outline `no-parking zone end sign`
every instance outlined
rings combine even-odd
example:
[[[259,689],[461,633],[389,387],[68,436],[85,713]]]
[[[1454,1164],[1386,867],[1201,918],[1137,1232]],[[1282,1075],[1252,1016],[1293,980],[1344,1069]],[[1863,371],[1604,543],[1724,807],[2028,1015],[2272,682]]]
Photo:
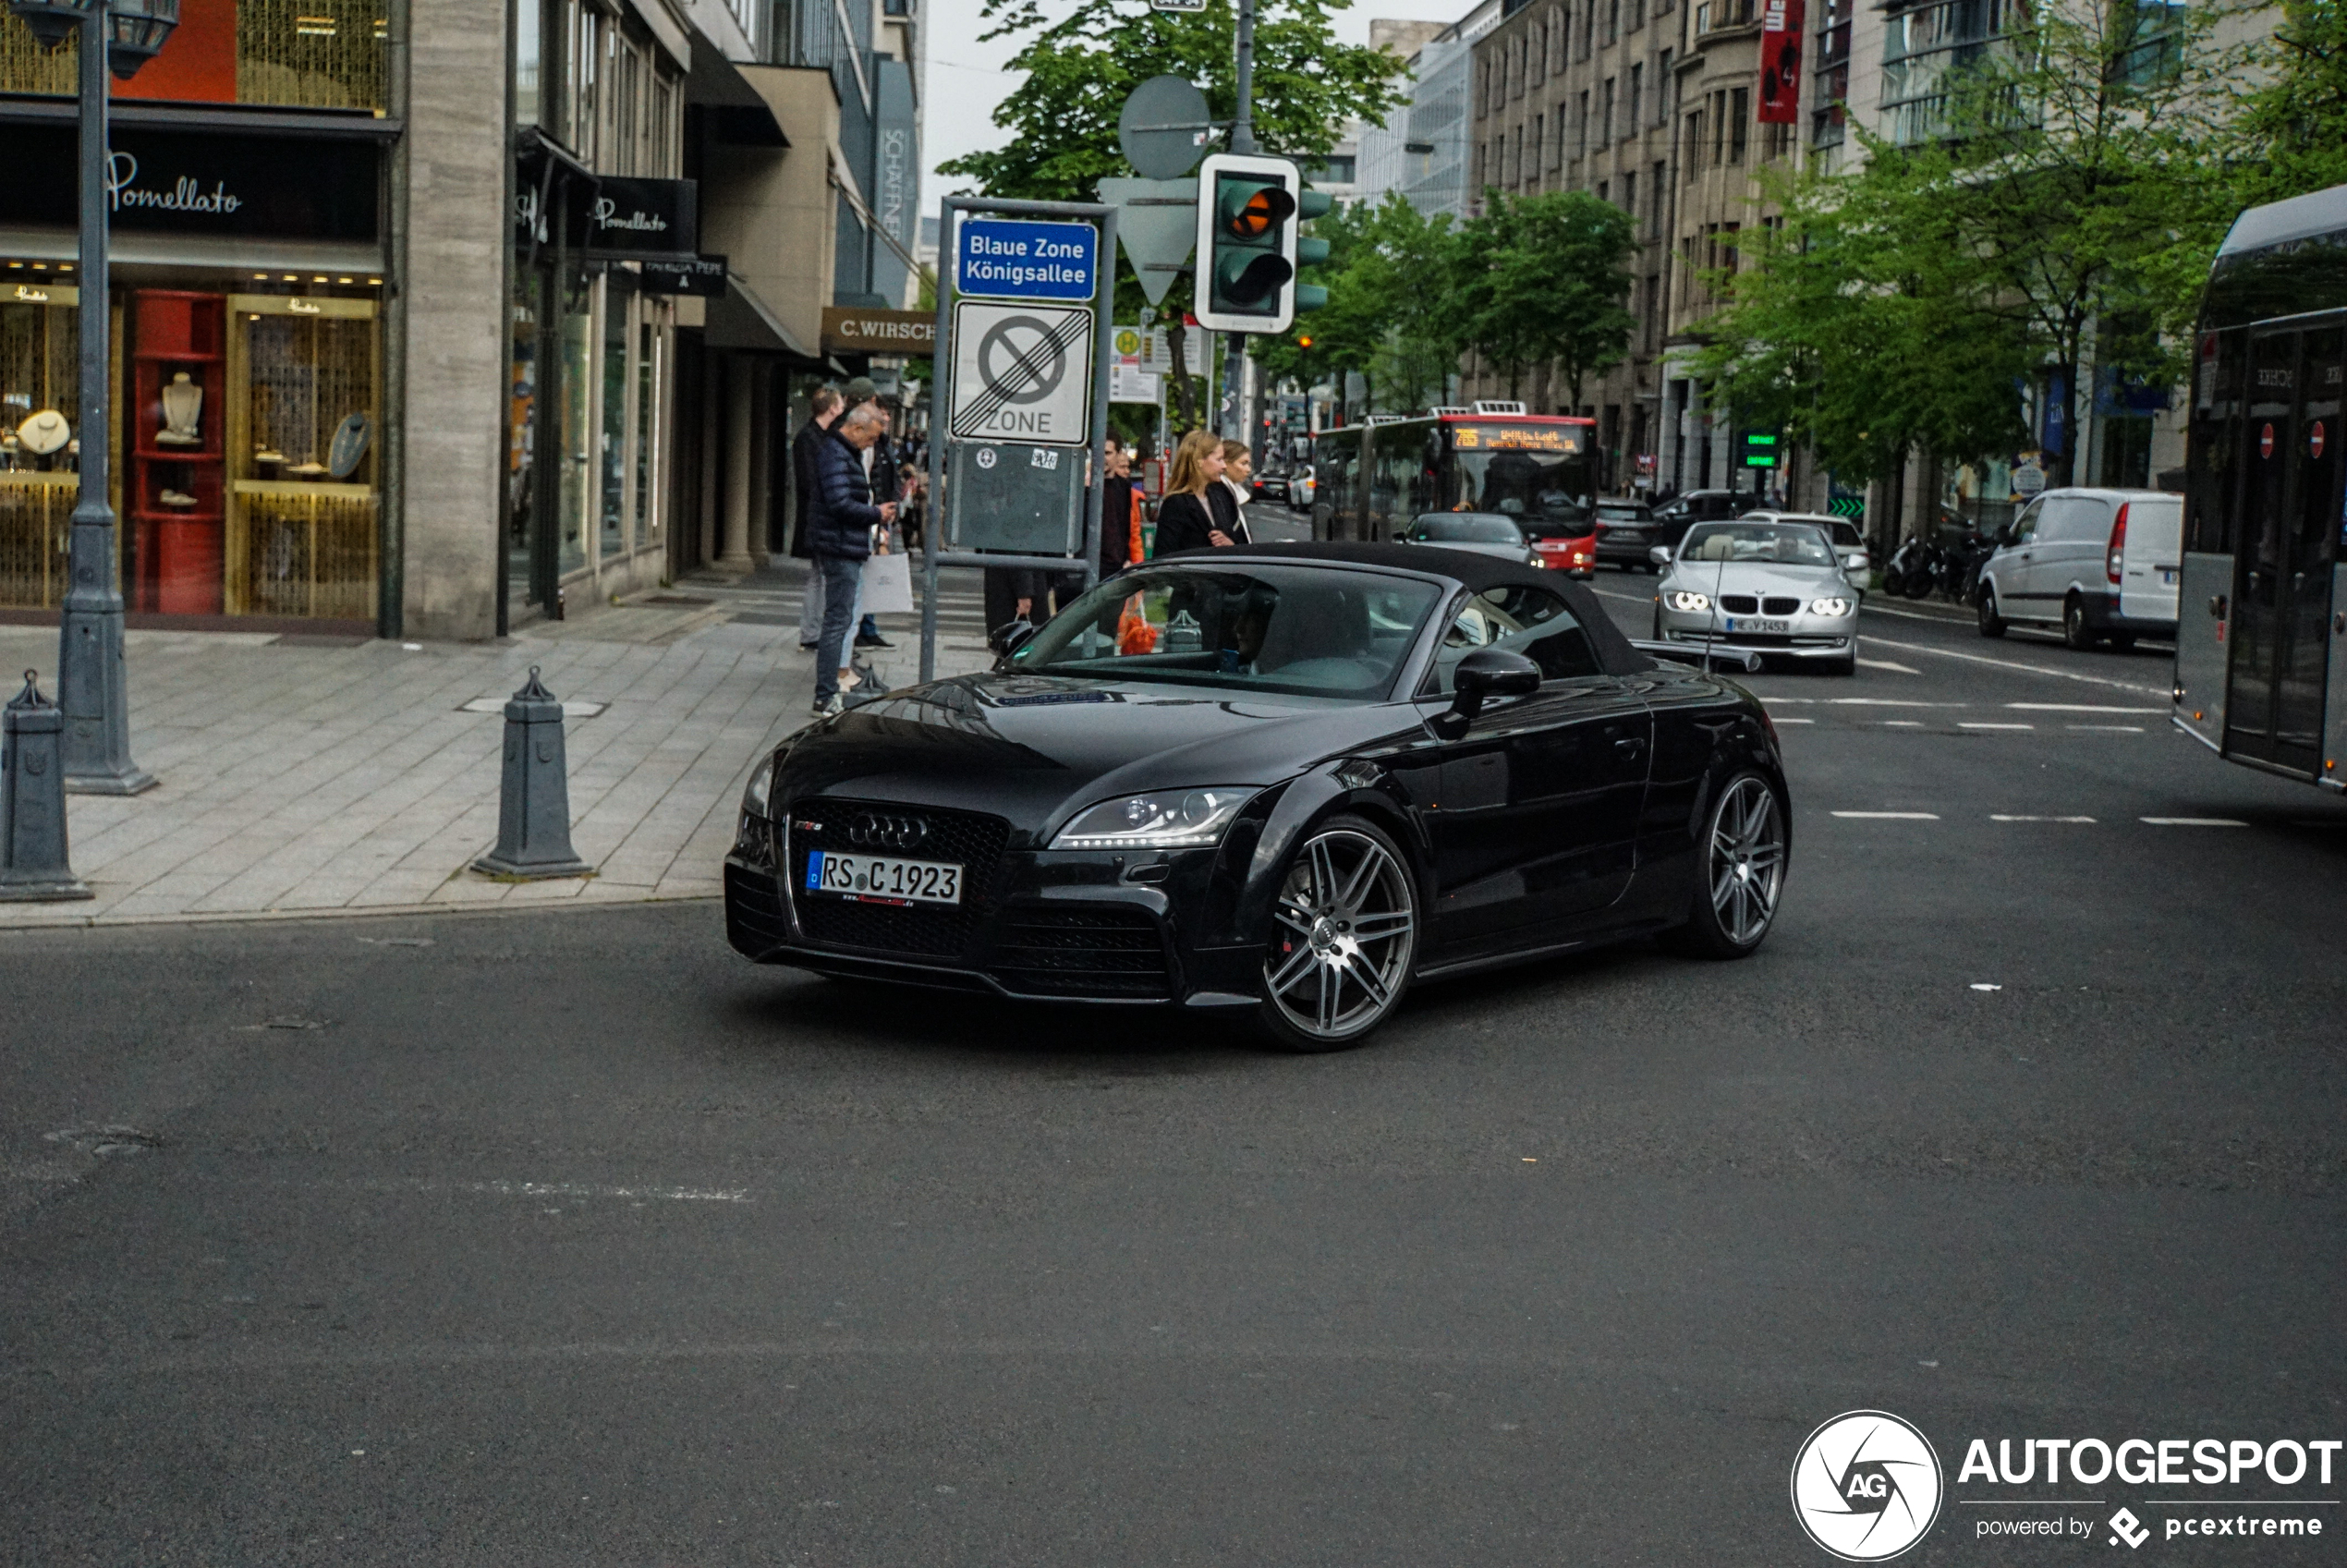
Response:
[[[955,304],[950,429],[955,439],[1074,446],[1088,442],[1093,376],[1093,310],[1033,304],[995,304],[964,300]]]

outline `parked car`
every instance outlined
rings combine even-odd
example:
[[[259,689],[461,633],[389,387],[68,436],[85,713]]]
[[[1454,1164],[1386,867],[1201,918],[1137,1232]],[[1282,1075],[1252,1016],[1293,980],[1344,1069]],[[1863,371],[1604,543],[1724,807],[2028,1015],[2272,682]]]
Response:
[[[2176,635],[2182,555],[2183,498],[2166,492],[2080,487],[2048,490],[2030,503],[1998,537],[1998,547],[1982,569],[1976,604],[1978,627],[1984,637],[2000,637],[2013,624],[2060,627],[2069,646],[2085,650],[2106,639],[2122,650],[2143,636],[2168,640]]]
[[[1314,469],[1309,463],[1298,463],[1291,469],[1288,479],[1288,505],[1298,510],[1308,510],[1313,503],[1316,486]]]
[[[1656,547],[1657,565],[1666,566],[1657,589],[1654,632],[1657,641],[1701,644],[1827,664],[1833,675],[1854,675],[1859,591],[1845,577],[1827,532],[1814,522],[1749,517],[1692,526],[1676,553]]]
[[[1436,512],[1418,516],[1402,537],[1405,543],[1431,545],[1495,557],[1534,566],[1546,565],[1539,554],[1530,546],[1515,519],[1500,514],[1466,512]]]
[[[1784,520],[1812,523],[1824,529],[1831,542],[1845,576],[1854,584],[1863,584],[1872,565],[1862,531],[1854,520],[1830,514],[1803,513],[1771,508],[1763,508],[1745,513],[1744,517],[1767,520]]]
[[[1660,540],[1652,510],[1643,502],[1618,498],[1599,498],[1595,504],[1595,551],[1598,563],[1615,565],[1626,570],[1654,570],[1648,554]]]
[[[1775,733],[1757,699],[1729,680],[1638,652],[1582,586],[1500,559],[1390,544],[1253,546],[1143,565],[1089,590],[986,672],[894,692],[788,735],[753,768],[724,870],[727,940],[750,960],[897,985],[1062,1002],[1177,1007],[1195,1032],[1251,1012],[1279,1046],[1313,1052],[1358,1043],[1398,1006],[1414,982],[1654,932],[1696,955],[1737,959],[1758,949],[1779,912],[1791,848],[1789,796]]]

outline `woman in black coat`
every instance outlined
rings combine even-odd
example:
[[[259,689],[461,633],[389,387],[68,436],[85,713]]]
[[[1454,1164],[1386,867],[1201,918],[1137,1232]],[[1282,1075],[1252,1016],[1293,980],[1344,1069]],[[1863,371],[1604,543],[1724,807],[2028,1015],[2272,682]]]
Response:
[[[1160,504],[1153,553],[1156,557],[1191,549],[1231,546],[1234,541],[1213,508],[1209,495],[1221,479],[1224,465],[1219,439],[1207,431],[1194,430],[1185,436],[1175,452],[1168,480],[1168,493]]]

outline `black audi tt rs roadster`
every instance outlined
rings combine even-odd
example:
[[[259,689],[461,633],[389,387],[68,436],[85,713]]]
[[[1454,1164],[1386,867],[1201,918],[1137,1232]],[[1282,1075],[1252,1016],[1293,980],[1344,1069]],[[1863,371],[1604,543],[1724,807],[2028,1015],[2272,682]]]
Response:
[[[981,675],[938,679],[823,720],[786,739],[752,774],[725,873],[728,939],[749,958],[827,974],[1056,1001],[1249,1010],[1281,1045],[1315,1051],[1357,1043],[1392,1013],[1412,982],[1655,932],[1692,954],[1739,958],[1759,946],[1775,918],[1788,867],[1791,813],[1776,734],[1757,700],[1722,677],[1640,652],[1581,585],[1533,566],[1422,546],[1306,544],[1190,553],[1153,561],[1102,582]]]

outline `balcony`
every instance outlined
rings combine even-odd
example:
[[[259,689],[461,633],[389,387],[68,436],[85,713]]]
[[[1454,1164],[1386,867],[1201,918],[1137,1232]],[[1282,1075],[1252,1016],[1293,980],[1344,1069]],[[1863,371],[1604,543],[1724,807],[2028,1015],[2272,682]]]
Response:
[[[130,82],[113,81],[116,100],[237,104],[382,115],[385,111],[386,0],[184,0],[181,23],[162,53]],[[76,92],[76,47],[71,42],[52,54],[42,51],[20,20],[0,8],[0,94],[66,97]]]

